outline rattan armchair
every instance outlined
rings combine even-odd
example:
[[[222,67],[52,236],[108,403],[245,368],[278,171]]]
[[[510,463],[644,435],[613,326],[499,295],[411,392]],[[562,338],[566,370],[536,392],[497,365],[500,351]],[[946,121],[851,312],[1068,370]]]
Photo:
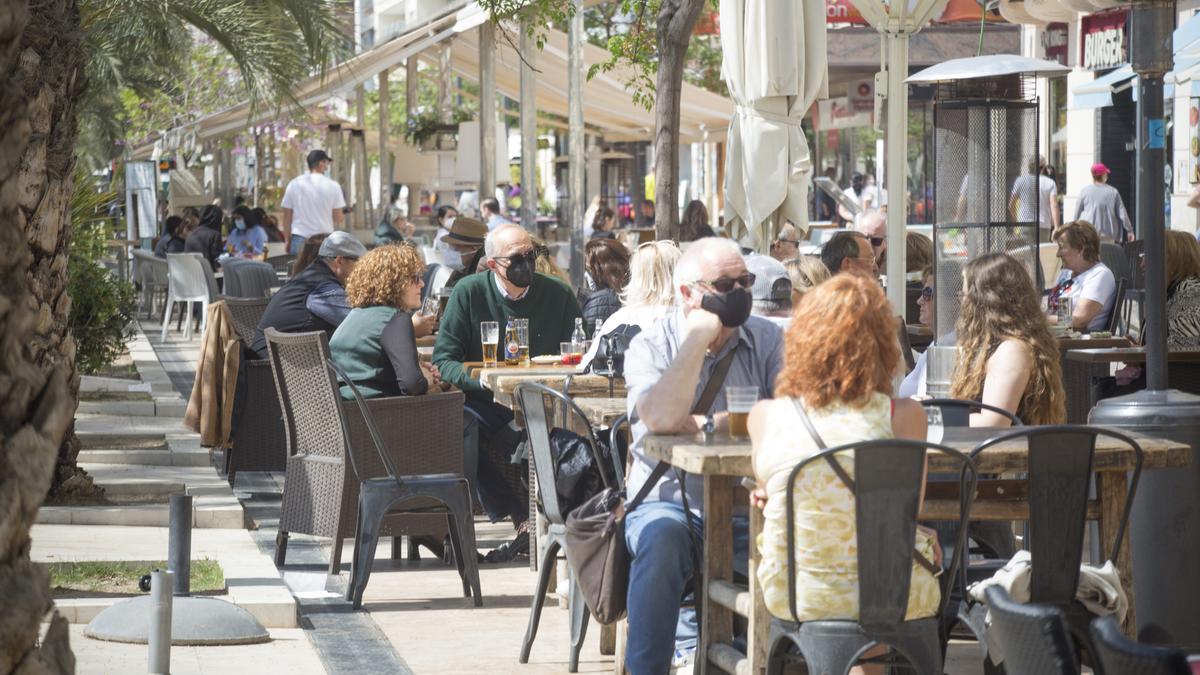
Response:
[[[349,427],[349,443],[358,476],[347,464],[338,411],[329,404],[323,388],[333,386],[325,362],[330,354],[324,332],[285,334],[267,328],[268,351],[283,422],[286,457],[286,473],[275,560],[278,567],[284,565],[289,532],[333,538],[330,573],[339,573],[344,539],[354,536],[360,481],[389,475],[374,447],[369,429],[355,402],[338,402]],[[411,397],[372,399],[366,403],[379,428],[386,430],[382,443],[400,475],[463,474],[463,393],[456,391]],[[441,542],[450,531],[445,513],[389,514],[384,520],[379,535],[419,537],[431,536]],[[407,511],[426,509],[436,504],[414,500],[403,505]],[[475,550],[465,552],[474,562]]]
[[[234,484],[237,473],[244,471],[270,471],[281,472],[285,470],[287,453],[285,432],[274,380],[268,359],[244,358],[253,355],[244,349],[239,378],[238,398],[235,402],[234,422],[230,440],[231,446],[226,452],[226,474],[230,485]],[[229,311],[236,332],[244,345],[252,344],[257,326],[270,302],[267,298],[244,299],[223,297]]]

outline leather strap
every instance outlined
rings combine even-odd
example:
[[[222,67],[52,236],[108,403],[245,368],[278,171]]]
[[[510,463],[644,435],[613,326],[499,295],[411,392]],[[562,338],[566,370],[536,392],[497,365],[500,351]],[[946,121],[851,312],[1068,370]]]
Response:
[[[822,451],[828,449],[803,407],[797,399],[791,399],[799,417],[818,448]],[[855,494],[855,483],[848,473],[836,459],[830,455],[825,455],[825,459],[830,467],[847,488]],[[919,551],[914,548],[913,553],[913,560],[932,575],[937,576],[942,573],[942,568],[931,561]]]

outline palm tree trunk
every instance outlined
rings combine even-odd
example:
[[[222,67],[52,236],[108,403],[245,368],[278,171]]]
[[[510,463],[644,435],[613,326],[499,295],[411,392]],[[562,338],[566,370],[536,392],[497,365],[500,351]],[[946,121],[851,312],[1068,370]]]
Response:
[[[45,571],[30,562],[30,529],[54,474],[57,452],[76,408],[68,383],[73,353],[46,360],[46,352],[66,346],[64,329],[52,347],[48,337],[60,314],[65,325],[66,308],[45,304],[46,276],[56,263],[41,244],[50,241],[51,254],[62,251],[65,199],[56,209],[53,202],[29,204],[37,197],[58,196],[60,192],[48,190],[51,165],[61,152],[73,153],[74,118],[66,119],[71,128],[65,139],[51,131],[63,121],[53,115],[55,102],[78,92],[73,86],[55,91],[28,78],[42,69],[63,70],[51,62],[64,54],[51,52],[74,44],[78,63],[79,16],[73,2],[48,2],[42,6],[65,20],[68,31],[52,37],[42,31],[45,52],[30,48],[39,33],[26,26],[29,17],[26,0],[1,0],[0,5],[0,148],[0,231],[0,375],[0,391],[5,392],[0,408],[0,594],[6,607],[0,617],[0,672],[25,672],[73,673],[75,664],[69,647],[67,622],[54,611],[46,637],[38,644],[39,627],[53,607]],[[65,271],[65,252],[58,276]],[[59,281],[58,297],[66,297]],[[38,282],[43,295],[32,292]],[[50,145],[65,140],[67,147]]]
[[[688,45],[693,29],[706,0],[663,0],[657,19],[658,70],[656,88],[655,181],[655,225],[657,238],[677,240],[679,235],[679,138],[682,85]]]
[[[38,320],[29,345],[33,362],[44,374],[60,368],[65,376],[70,395],[62,404],[72,419],[78,403],[79,376],[75,366],[76,344],[67,327],[71,300],[67,291],[67,261],[71,230],[67,213],[73,188],[78,103],[84,90],[83,37],[77,0],[42,0],[32,14],[21,40],[21,56],[18,66],[33,132],[19,165],[17,197],[31,257],[27,278]],[[98,496],[90,478],[75,465],[80,447],[72,422],[61,442],[49,495],[56,499],[91,499]]]

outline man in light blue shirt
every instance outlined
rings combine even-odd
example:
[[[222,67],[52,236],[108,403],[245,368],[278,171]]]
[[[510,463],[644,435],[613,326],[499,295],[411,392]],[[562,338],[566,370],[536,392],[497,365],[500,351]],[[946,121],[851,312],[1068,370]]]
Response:
[[[510,221],[501,214],[501,208],[498,200],[492,198],[484,200],[481,204],[481,212],[484,220],[487,225],[489,232],[494,230],[501,225],[510,224]]]
[[[754,275],[748,272],[739,248],[730,239],[706,238],[694,242],[680,259],[673,274],[679,309],[635,338],[626,353],[624,371],[627,386],[633,461],[627,483],[627,495],[636,495],[658,464],[642,452],[646,434],[693,434],[706,427],[719,430],[728,428],[724,386],[755,386],[762,397],[770,397],[783,362],[783,334],[779,327],[763,318],[750,316]],[[632,673],[663,673],[674,663],[683,663],[696,646],[696,613],[679,609],[683,590],[693,573],[689,519],[696,538],[702,535],[703,482],[699,476],[685,476],[683,487],[674,471],[668,471],[649,491],[643,503],[627,514],[625,525],[626,542],[632,558],[627,601],[629,626],[626,665]],[[696,415],[692,412],[719,361],[736,348],[724,380],[709,410]],[[683,508],[683,491],[693,518],[688,518]]]

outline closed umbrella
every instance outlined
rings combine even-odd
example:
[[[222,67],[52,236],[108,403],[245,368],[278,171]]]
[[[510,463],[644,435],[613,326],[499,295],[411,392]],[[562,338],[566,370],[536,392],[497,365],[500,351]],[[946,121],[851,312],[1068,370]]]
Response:
[[[720,0],[720,23],[724,61],[723,74],[736,108],[728,130],[725,184],[725,220],[735,237],[749,233],[756,249],[764,251],[774,237],[779,219],[790,219],[800,228],[807,230],[807,199],[812,171],[810,152],[801,127],[801,120],[817,98],[826,97],[828,81],[824,0],[801,0],[792,3],[773,0]]]

